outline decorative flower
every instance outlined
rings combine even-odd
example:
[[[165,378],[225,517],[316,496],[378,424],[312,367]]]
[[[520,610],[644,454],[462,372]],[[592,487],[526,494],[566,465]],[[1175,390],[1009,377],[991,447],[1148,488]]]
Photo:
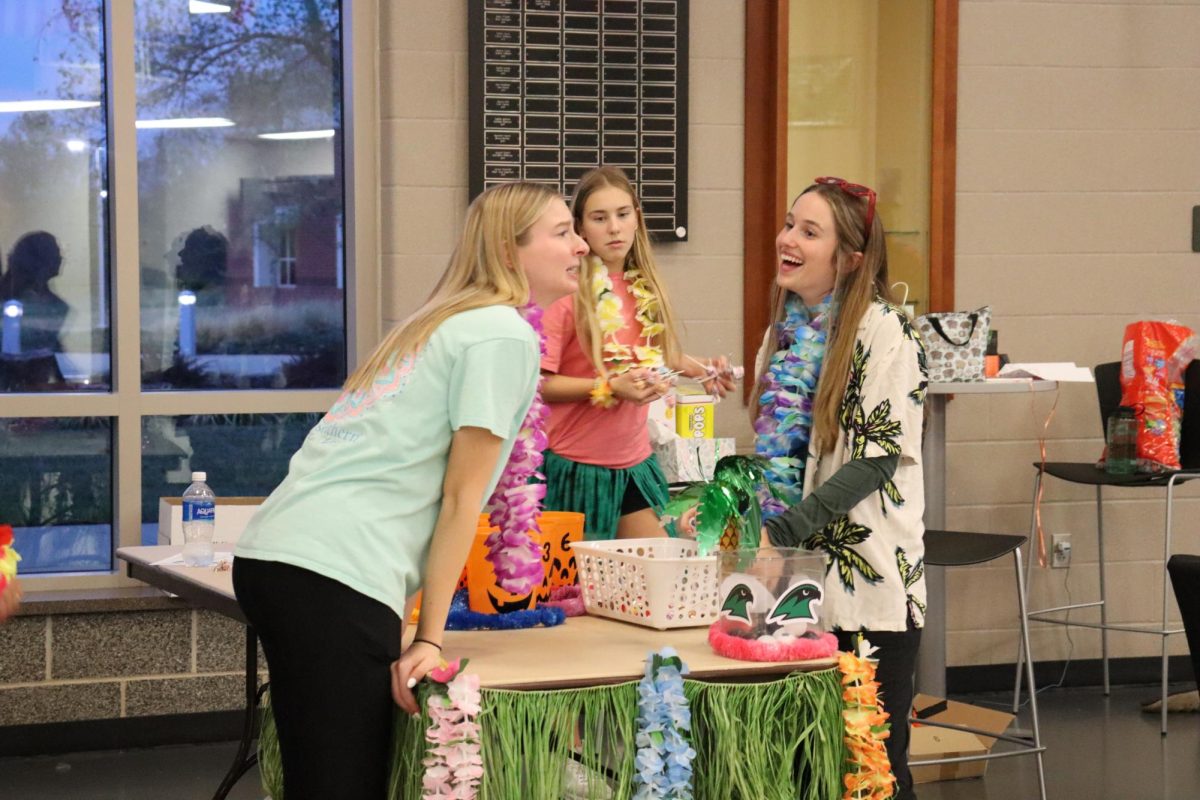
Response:
[[[658,367],[664,364],[662,349],[657,339],[666,329],[660,319],[660,301],[639,269],[627,269],[623,276],[627,282],[630,294],[635,300],[634,318],[640,325],[639,339],[644,340],[644,344],[630,346],[617,340],[616,335],[625,328],[626,322],[623,305],[603,264],[593,262],[591,287],[595,300],[598,326],[604,337],[602,352],[607,370],[612,374],[619,374],[633,367]]]
[[[697,754],[690,744],[690,710],[684,693],[682,675],[688,671],[674,649],[665,647],[659,654],[651,653],[647,660],[646,672],[638,687],[638,730],[636,735],[635,780],[637,786],[633,800],[650,800],[654,798],[676,798],[680,800],[692,800],[692,762]]]
[[[844,738],[849,754],[847,771],[844,777],[845,792],[842,800],[885,800],[893,795],[895,780],[888,758],[884,741],[889,735],[888,713],[882,709],[878,696],[879,683],[875,680],[876,666],[866,657],[876,651],[860,636],[854,653],[843,653],[839,658],[839,669],[842,673]]]
[[[435,682],[433,691],[427,697],[426,705],[431,724],[426,730],[426,754],[422,762],[425,769],[422,780],[424,800],[475,800],[483,774],[482,751],[479,725],[476,719],[482,708],[478,675],[464,673],[465,661],[458,660],[439,669],[444,677],[449,676],[448,682]]]
[[[462,658],[449,662],[444,661],[436,668],[429,671],[428,675],[430,679],[439,683],[447,684],[458,674],[462,667]]]
[[[447,686],[447,694],[452,704],[468,717],[473,717],[480,712],[481,697],[480,690],[480,680],[478,674],[461,674]]]
[[[12,546],[14,535],[12,527],[8,525],[0,525],[0,592],[4,589],[10,581],[15,578],[17,571],[17,563],[22,559]]]
[[[499,586],[508,593],[520,596],[528,594],[543,581],[545,571],[539,546],[540,532],[538,520],[545,491],[545,484],[530,484],[530,478],[537,476],[548,441],[544,430],[550,411],[541,398],[541,377],[537,389],[505,468],[489,501],[490,510],[489,521],[500,529],[487,537],[488,560],[492,565]],[[540,352],[544,357],[546,350],[546,338],[542,323],[542,309],[532,302],[519,311],[538,336]]]
[[[755,421],[755,452],[769,461],[767,477],[777,497],[763,497],[763,506],[767,514],[774,516],[802,499],[805,462],[811,437],[812,407],[825,350],[831,295],[813,309],[807,308],[799,296],[789,293],[785,302],[785,317],[776,330],[777,351],[771,356],[763,377],[764,390],[760,398],[758,415]]]

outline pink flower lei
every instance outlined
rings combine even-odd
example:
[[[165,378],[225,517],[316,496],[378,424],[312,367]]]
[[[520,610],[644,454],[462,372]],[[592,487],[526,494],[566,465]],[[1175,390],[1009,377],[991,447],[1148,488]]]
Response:
[[[428,676],[434,687],[428,696],[426,708],[431,722],[426,731],[426,754],[423,760],[422,796],[424,800],[459,800],[475,798],[484,772],[478,718],[481,702],[479,675],[464,673],[466,661],[460,659],[431,671]]]
[[[489,522],[500,529],[487,537],[488,553],[487,557],[493,568],[500,588],[513,595],[526,595],[542,583],[545,574],[539,545],[540,533],[538,519],[546,489],[543,483],[530,483],[531,477],[541,477],[539,471],[548,441],[544,430],[550,410],[541,397],[542,380],[539,376],[535,397],[524,420],[506,466],[489,501]],[[544,356],[546,351],[546,339],[542,324],[542,309],[533,302],[518,311],[538,336],[540,353]]]

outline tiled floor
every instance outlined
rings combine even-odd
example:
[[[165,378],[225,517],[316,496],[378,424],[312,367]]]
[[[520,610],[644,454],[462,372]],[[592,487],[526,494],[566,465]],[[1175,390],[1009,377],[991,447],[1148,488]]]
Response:
[[[1160,737],[1157,716],[1141,713],[1139,703],[1155,695],[1157,687],[1120,687],[1107,699],[1096,689],[1051,690],[1041,695],[1043,735],[1048,748],[1046,767],[1049,798],[1062,800],[1192,800],[1200,796],[1200,714],[1171,715],[1169,736]],[[234,744],[224,744],[0,760],[0,796],[5,800],[208,800],[234,754]],[[1027,757],[993,761],[985,778],[923,785],[919,787],[920,800],[1026,800],[1037,797],[1034,759]],[[256,770],[242,779],[229,796],[231,800],[261,800]],[[1003,705],[1007,697],[999,694],[959,698],[971,703]]]

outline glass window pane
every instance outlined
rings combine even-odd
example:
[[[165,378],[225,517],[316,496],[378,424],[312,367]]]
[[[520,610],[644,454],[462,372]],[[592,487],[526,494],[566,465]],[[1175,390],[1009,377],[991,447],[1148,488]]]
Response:
[[[844,0],[838,4],[817,0],[789,0],[788,202],[819,175],[834,175],[872,186],[878,193],[878,211],[886,227],[890,279],[908,286],[897,288],[897,299],[905,299],[916,315],[929,311],[930,206],[932,98],[933,0],[883,4],[874,0]]]
[[[112,570],[112,427],[109,418],[0,418],[0,522],[14,526],[16,548],[23,559],[18,567],[21,574],[57,572],[102,571]]]
[[[343,198],[340,3],[335,0],[237,0],[201,5],[168,0],[136,0],[136,21],[143,388],[161,389],[337,387],[344,380],[346,351],[343,258]]]
[[[192,470],[207,472],[207,482],[218,497],[267,496],[286,476],[290,457],[297,451],[310,430],[321,419],[322,413],[253,414],[162,416],[144,418],[142,428],[143,473],[142,486],[142,543],[158,544],[158,506],[160,497],[180,497],[189,484]]]
[[[0,3],[0,320],[3,328],[0,350],[0,392],[109,389],[109,318],[106,207],[106,140],[103,73],[102,3],[98,0],[5,0]]]

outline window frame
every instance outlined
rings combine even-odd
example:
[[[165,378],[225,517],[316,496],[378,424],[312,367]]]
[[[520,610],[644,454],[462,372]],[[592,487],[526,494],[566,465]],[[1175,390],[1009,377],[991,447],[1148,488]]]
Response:
[[[0,394],[0,418],[103,417],[112,418],[113,549],[141,544],[142,422],[145,417],[168,415],[322,412],[338,397],[338,390],[142,391],[140,367],[139,231],[136,134],[135,21],[133,3],[104,0],[105,93],[108,154],[109,304],[111,311],[111,391],[106,393],[56,393]],[[378,214],[378,110],[375,41],[378,34],[378,0],[341,0],[343,65],[343,204],[347,365],[350,371],[379,341],[382,316],[380,293]],[[114,555],[112,571],[22,576],[25,591],[86,590],[142,586],[141,582],[128,578]]]

